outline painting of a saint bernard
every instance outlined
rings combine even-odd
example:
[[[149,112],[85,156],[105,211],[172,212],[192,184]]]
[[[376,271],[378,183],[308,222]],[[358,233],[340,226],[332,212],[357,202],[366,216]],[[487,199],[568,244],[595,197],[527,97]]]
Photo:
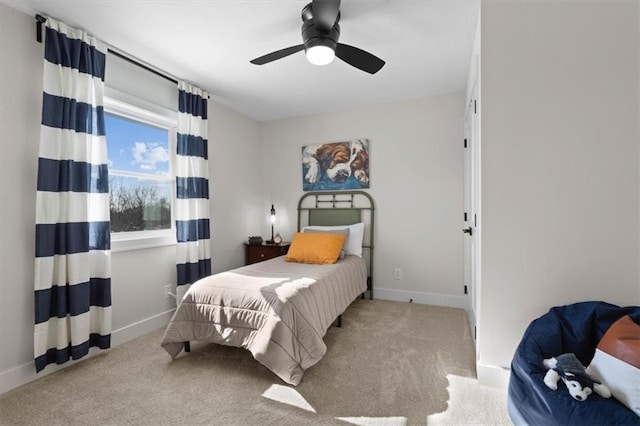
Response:
[[[369,188],[369,139],[361,139],[351,141],[302,146],[302,165],[303,191],[354,189]]]

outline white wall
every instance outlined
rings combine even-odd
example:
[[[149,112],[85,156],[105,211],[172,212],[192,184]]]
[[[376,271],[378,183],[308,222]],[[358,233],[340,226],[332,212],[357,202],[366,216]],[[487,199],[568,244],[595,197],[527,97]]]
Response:
[[[42,89],[43,45],[35,41],[35,19],[0,3],[0,197],[2,201],[0,216],[0,393],[58,369],[52,365],[37,376],[33,365],[33,271],[35,247],[35,197]],[[213,268],[215,272],[244,264],[242,242],[260,226],[256,220],[261,211],[261,146],[259,142],[259,126],[257,122],[210,102],[209,115],[210,190],[213,222]],[[112,253],[112,295],[113,327],[112,344],[117,344],[165,325],[176,303],[165,297],[164,286],[176,282],[174,245],[160,248]]]
[[[588,300],[603,300],[620,305],[640,305],[639,253],[639,129],[638,2],[483,2],[481,11],[482,125],[482,299],[479,342],[481,379],[485,368],[508,368],[516,346],[530,321],[543,314],[552,306]]]
[[[212,206],[211,237],[214,242],[212,249],[212,268],[214,273],[241,266],[245,261],[245,249],[243,243],[247,241],[247,236],[259,234],[261,229],[259,219],[263,213],[262,204],[262,149],[260,143],[259,123],[241,114],[212,103],[209,108],[209,148],[210,170],[210,195]]]
[[[24,363],[33,358],[33,338],[34,304],[33,292],[35,243],[35,197],[42,88],[42,57],[40,45],[35,42],[33,19],[0,4],[0,201],[0,292],[0,373]]]
[[[464,306],[463,287],[463,236],[462,232],[463,196],[463,132],[464,92],[333,113],[261,123],[265,174],[263,235],[271,235],[266,222],[269,205],[274,202],[278,215],[276,230],[289,240],[296,230],[297,202],[302,194],[301,149],[304,145],[364,138],[370,138],[370,193],[376,201],[374,292],[376,297],[418,302]],[[402,268],[403,280],[394,280],[393,268]]]

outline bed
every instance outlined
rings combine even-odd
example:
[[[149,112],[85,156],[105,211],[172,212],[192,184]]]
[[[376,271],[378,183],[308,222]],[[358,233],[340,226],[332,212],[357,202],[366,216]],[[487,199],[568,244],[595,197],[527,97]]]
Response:
[[[201,341],[244,348],[250,351],[255,359],[272,371],[285,382],[297,386],[303,377],[304,371],[318,362],[327,350],[322,338],[334,322],[341,323],[341,315],[355,299],[368,293],[373,298],[372,276],[374,203],[370,195],[362,191],[343,191],[338,192],[310,192],[303,195],[298,204],[298,232],[320,232],[333,234],[333,229],[349,229],[351,233],[344,239],[344,257],[331,264],[314,264],[286,261],[283,256],[206,277],[191,285],[175,312],[162,338],[161,346],[174,358],[189,347],[190,341]],[[353,229],[362,229],[362,237],[357,232]],[[355,250],[354,241],[360,245]]]

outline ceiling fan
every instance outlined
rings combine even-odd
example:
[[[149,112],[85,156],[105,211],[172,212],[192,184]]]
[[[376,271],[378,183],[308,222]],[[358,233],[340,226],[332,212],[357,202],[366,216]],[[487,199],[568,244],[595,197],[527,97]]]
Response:
[[[345,62],[363,71],[374,74],[384,66],[385,62],[374,55],[358,48],[338,42],[340,34],[340,27],[338,23],[340,19],[340,0],[314,0],[302,9],[301,15],[303,22],[301,30],[302,34],[303,44],[296,45],[272,52],[252,60],[250,62],[257,65],[262,65],[285,57],[304,50],[308,61],[316,65],[325,65],[331,62],[336,56]]]

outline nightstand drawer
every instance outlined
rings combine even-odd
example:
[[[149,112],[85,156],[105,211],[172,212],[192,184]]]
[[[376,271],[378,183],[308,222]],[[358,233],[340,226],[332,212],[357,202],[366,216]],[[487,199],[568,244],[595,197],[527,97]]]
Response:
[[[263,243],[259,245],[251,245],[245,243],[246,249],[246,264],[250,264],[270,259],[286,254],[289,248],[289,243],[282,243],[278,245]]]

